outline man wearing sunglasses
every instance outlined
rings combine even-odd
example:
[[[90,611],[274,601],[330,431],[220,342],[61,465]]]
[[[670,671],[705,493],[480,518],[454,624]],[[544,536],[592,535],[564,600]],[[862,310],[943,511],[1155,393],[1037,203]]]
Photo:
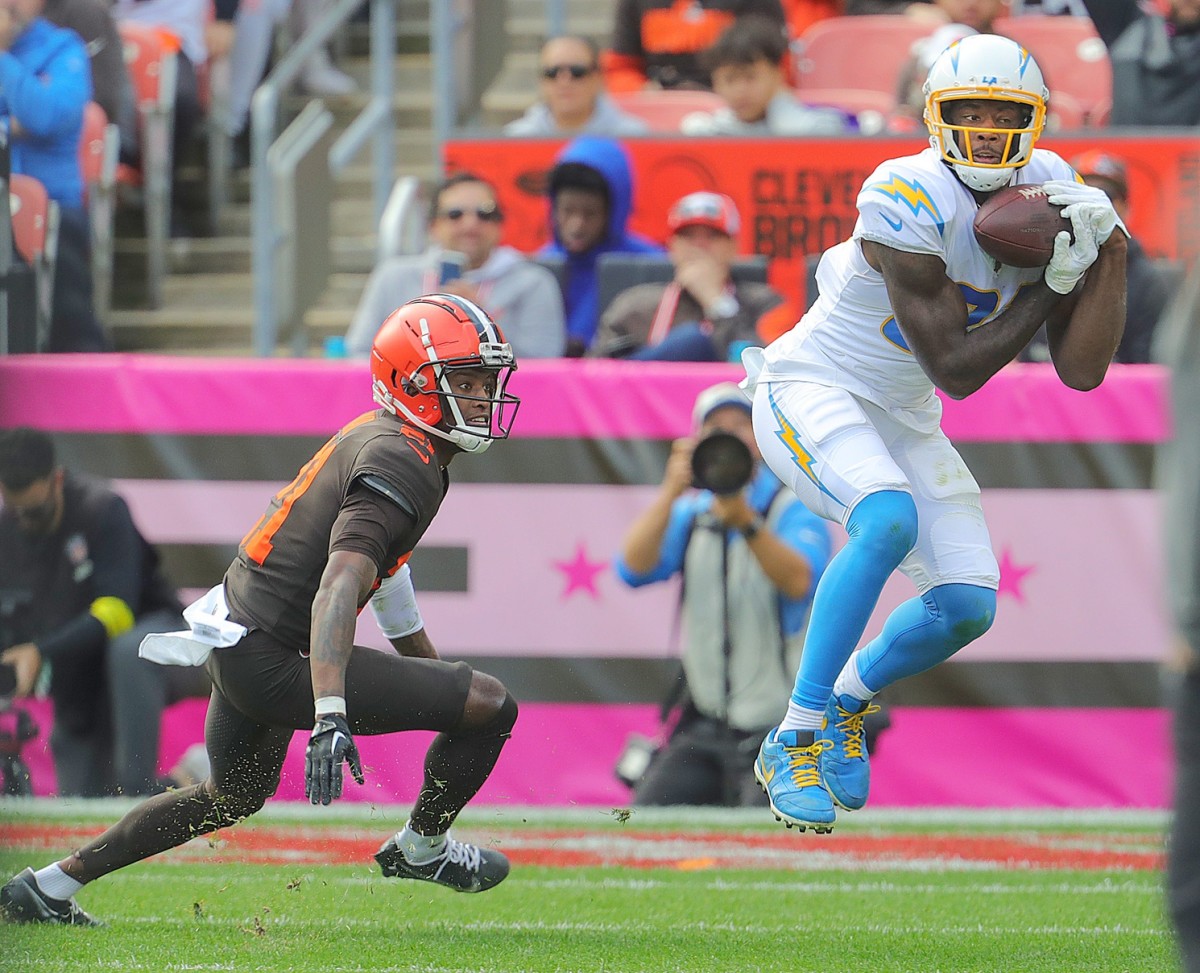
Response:
[[[346,337],[347,350],[354,355],[368,355],[379,326],[394,309],[422,295],[439,292],[465,298],[483,307],[502,328],[520,358],[546,358],[562,356],[566,341],[562,292],[554,275],[513,248],[500,245],[504,218],[493,187],[479,176],[462,171],[446,178],[433,192],[428,215],[429,247],[421,254],[389,257],[377,265],[369,277]]]
[[[540,100],[528,109],[523,116],[507,124],[503,130],[506,135],[533,137],[571,136],[587,133],[620,137],[645,134],[649,128],[643,120],[621,111],[605,91],[603,76],[599,67],[599,48],[591,39],[579,36],[563,36],[549,39],[542,48],[539,60]]]

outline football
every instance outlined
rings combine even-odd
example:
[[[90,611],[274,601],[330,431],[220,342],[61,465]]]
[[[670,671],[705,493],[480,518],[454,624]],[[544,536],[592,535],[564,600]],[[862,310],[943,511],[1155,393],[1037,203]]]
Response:
[[[1070,220],[1061,215],[1062,207],[1050,204],[1046,191],[1039,185],[1008,186],[997,191],[980,206],[973,222],[974,235],[980,247],[990,256],[1004,265],[1022,268],[1044,267],[1053,255],[1054,239],[1059,232],[1071,230]]]

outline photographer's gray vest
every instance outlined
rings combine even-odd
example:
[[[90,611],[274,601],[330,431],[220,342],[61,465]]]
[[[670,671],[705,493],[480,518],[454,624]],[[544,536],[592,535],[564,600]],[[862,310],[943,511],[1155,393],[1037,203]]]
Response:
[[[682,659],[689,695],[701,714],[724,721],[738,730],[761,730],[778,723],[786,709],[807,626],[789,639],[782,634],[780,597],[778,590],[765,574],[744,538],[736,531],[725,531],[707,512],[695,518],[684,555],[682,609],[684,628]],[[781,489],[775,493],[763,516],[773,532],[791,496]]]

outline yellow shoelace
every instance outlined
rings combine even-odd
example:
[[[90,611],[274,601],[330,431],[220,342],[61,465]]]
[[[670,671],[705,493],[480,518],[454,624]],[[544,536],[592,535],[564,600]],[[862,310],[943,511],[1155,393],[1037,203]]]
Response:
[[[864,710],[858,713],[851,713],[837,706],[837,711],[841,719],[834,725],[845,734],[844,753],[847,758],[862,758],[864,749],[864,741],[863,718],[868,715],[879,712],[881,707],[875,704],[869,704]]]
[[[818,739],[811,745],[803,747],[784,747],[785,752],[788,756],[793,780],[797,787],[820,786],[820,778],[818,770],[818,759],[821,752],[834,746],[829,740]]]

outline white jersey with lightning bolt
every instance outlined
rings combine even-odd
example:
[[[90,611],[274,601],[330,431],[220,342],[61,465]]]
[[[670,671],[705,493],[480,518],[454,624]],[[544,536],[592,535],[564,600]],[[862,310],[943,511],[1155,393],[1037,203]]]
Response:
[[[885,162],[867,179],[856,200],[859,214],[851,239],[826,250],[817,268],[818,300],[798,323],[764,350],[764,367],[757,381],[800,379],[842,388],[893,412],[906,412],[917,426],[936,426],[942,412],[932,384],[908,348],[897,325],[882,276],[864,260],[859,240],[870,240],[898,250],[936,255],[945,263],[947,276],[958,283],[968,306],[968,329],[985,326],[1011,302],[1021,288],[1042,279],[1043,270],[1003,267],[981,250],[973,235],[973,220],[978,208],[975,199],[931,147],[918,154]],[[1016,170],[1012,185],[1039,185],[1049,180],[1078,179],[1068,164],[1052,151],[1036,149],[1028,166]]]

